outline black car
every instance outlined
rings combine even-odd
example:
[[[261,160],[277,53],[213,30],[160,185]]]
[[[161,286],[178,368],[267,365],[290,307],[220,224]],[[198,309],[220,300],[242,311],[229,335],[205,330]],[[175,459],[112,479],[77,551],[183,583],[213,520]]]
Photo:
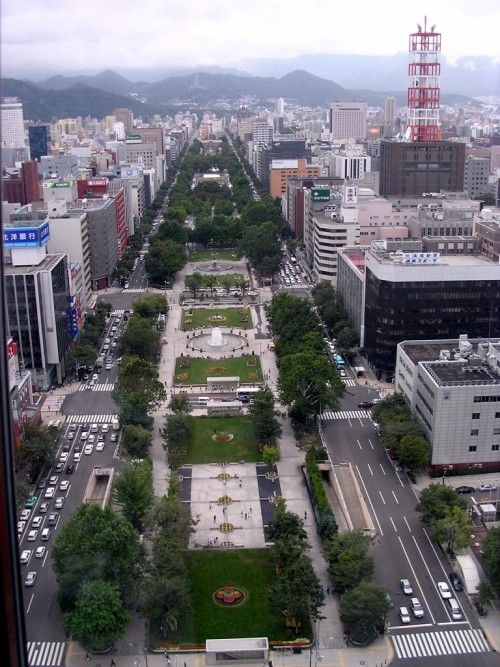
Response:
[[[458,486],[460,487],[456,487],[455,491],[460,494],[466,494],[473,493],[475,492],[475,488],[471,486]]]
[[[76,465],[74,464],[69,464],[66,468],[66,472],[67,474],[71,474],[75,471],[76,467]]]
[[[481,603],[478,601],[474,601],[474,606],[479,616],[486,616],[487,614],[487,610],[485,606]]]
[[[363,401],[358,404],[359,409],[360,408],[372,408],[373,406],[374,405],[370,402],[366,401]]]
[[[450,572],[448,576],[454,590],[459,592],[463,590],[463,588],[462,583],[458,575],[454,572]]]
[[[71,443],[69,442],[65,442],[63,446],[63,452],[69,452],[71,448]]]
[[[74,452],[76,453],[81,452],[82,448],[82,444],[80,443],[76,443],[74,448]]]

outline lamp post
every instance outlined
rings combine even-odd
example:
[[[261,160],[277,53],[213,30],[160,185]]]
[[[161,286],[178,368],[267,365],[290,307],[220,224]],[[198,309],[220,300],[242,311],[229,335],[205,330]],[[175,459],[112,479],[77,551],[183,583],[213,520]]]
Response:
[[[442,485],[445,485],[445,479],[446,473],[448,470],[448,466],[443,466],[443,472],[442,481]]]

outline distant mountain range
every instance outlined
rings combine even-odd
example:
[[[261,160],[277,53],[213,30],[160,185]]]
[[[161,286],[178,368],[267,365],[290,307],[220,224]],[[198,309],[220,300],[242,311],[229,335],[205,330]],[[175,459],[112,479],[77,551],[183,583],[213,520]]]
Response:
[[[25,119],[48,121],[61,117],[90,116],[100,118],[110,114],[115,107],[127,106],[136,115],[164,114],[181,105],[194,105],[204,108],[216,108],[221,105],[221,101],[235,103],[243,97],[252,98],[263,106],[271,106],[274,99],[282,97],[290,104],[314,107],[326,107],[333,101],[343,101],[364,100],[371,106],[383,106],[384,99],[389,95],[395,96],[397,105],[406,105],[406,90],[388,89],[383,92],[360,88],[348,89],[332,81],[312,74],[303,70],[296,70],[278,78],[225,73],[196,72],[188,74],[169,77],[156,82],[140,81],[132,82],[114,71],[107,70],[95,75],[66,76],[58,75],[37,83],[12,79],[2,79],[1,86],[3,96],[18,96],[23,103]],[[452,105],[476,105],[470,97],[449,94],[442,96],[442,103]]]

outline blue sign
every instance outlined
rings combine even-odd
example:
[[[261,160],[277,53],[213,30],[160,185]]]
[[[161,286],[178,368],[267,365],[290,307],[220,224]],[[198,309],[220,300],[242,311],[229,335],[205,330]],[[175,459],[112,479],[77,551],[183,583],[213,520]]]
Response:
[[[48,221],[37,227],[18,227],[20,228],[10,227],[4,228],[3,235],[3,244],[4,248],[18,248],[41,247],[49,241],[51,235]]]

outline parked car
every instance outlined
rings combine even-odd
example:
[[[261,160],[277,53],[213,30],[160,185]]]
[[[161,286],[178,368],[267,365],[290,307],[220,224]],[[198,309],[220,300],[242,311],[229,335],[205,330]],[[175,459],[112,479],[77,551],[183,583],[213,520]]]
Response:
[[[475,492],[475,488],[471,486],[460,486],[455,488],[455,491],[460,494],[466,494],[473,493]]]
[[[448,576],[451,584],[454,590],[459,592],[463,590],[462,582],[461,581],[458,575],[454,572],[450,572]]]
[[[91,444],[87,444],[84,449],[84,453],[85,455],[89,455],[93,453],[93,445]]]
[[[105,444],[103,441],[99,441],[96,445],[96,451],[103,451],[105,446]]]
[[[400,584],[403,591],[405,595],[411,595],[413,594],[413,590],[409,580],[405,578],[404,578],[400,580]]]
[[[450,589],[447,583],[442,581],[437,583],[437,586],[442,598],[445,599],[450,599],[452,596]]]
[[[479,616],[483,616],[483,617],[487,615],[487,610],[485,606],[477,600],[473,602],[473,604]]]
[[[492,483],[481,483],[479,487],[479,491],[483,492],[488,491],[495,491],[499,488],[496,484]]]
[[[367,401],[363,401],[358,404],[359,409],[360,408],[369,408],[373,407],[373,403]]]
[[[112,442],[116,442],[118,439],[118,435],[116,433],[112,433],[110,437],[110,441]]]

